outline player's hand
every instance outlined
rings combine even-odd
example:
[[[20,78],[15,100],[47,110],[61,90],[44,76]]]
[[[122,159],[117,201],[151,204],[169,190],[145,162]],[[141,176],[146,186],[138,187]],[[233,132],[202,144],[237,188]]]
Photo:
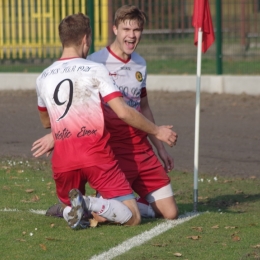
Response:
[[[164,147],[158,150],[157,151],[160,158],[163,162],[164,163],[164,167],[166,172],[170,172],[174,167],[174,161],[173,159],[169,154]]]
[[[92,215],[95,220],[99,223],[102,223],[107,222],[109,221],[105,218],[101,216],[94,212],[91,212]]]
[[[33,155],[34,157],[38,157],[44,154],[46,154],[46,158],[47,157],[50,155],[54,148],[54,140],[52,134],[50,133],[41,138],[37,140],[32,144],[32,148],[31,151],[34,151]]]
[[[165,125],[163,126],[159,126],[158,129],[158,133],[154,136],[158,139],[166,143],[171,147],[174,147],[172,146],[176,145],[178,136],[177,133],[171,130],[173,126],[169,125]]]

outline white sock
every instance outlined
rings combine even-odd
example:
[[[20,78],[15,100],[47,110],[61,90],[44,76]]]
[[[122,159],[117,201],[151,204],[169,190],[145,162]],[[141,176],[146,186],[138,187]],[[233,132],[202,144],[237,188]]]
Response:
[[[71,210],[71,207],[70,206],[66,206],[63,211],[63,218],[68,222],[69,219],[68,214]]]
[[[140,198],[136,198],[137,204],[141,217],[148,218],[155,218],[155,213],[153,209],[149,203],[144,200]]]
[[[132,213],[128,207],[121,202],[116,200],[111,199],[109,200],[101,198],[89,197],[89,209],[93,211],[99,215],[105,218],[110,221],[123,224],[127,222],[132,216]]]

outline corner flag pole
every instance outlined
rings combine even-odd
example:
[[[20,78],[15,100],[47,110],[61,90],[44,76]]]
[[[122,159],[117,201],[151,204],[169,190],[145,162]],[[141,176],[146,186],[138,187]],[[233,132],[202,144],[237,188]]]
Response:
[[[196,100],[195,121],[195,135],[194,156],[194,192],[193,196],[194,200],[193,204],[194,208],[194,212],[197,212],[198,196],[198,178],[199,158],[199,139],[200,119],[200,95],[201,75],[201,69],[202,49],[202,44],[203,32],[201,28],[199,28],[198,31],[198,38],[197,59],[197,67],[196,88]]]
[[[201,66],[202,52],[206,52],[209,47],[211,46],[215,39],[213,26],[211,17],[209,4],[208,0],[194,0],[194,6],[193,13],[192,24],[195,29],[194,38],[194,44],[197,45],[197,66],[196,89],[196,99],[195,122],[195,135],[194,158],[194,204],[194,212],[198,211],[197,210],[198,198],[198,182],[199,148],[199,135],[200,113],[200,96],[201,74]]]

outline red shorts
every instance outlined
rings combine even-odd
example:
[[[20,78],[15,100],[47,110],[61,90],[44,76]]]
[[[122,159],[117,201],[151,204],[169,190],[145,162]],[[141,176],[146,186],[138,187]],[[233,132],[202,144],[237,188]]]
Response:
[[[115,157],[118,161],[120,167],[124,173],[132,188],[139,196],[145,198],[145,196],[151,192],[163,187],[170,183],[170,179],[167,174],[165,170],[152,149],[149,149],[145,151],[130,153],[126,154],[126,150],[122,151],[116,149],[112,151],[114,151]]]
[[[103,197],[108,199],[127,195],[132,194],[132,190],[129,183],[126,179],[124,174],[119,167],[117,161],[111,161],[110,163],[102,164],[84,168],[61,173],[53,173],[53,177],[55,181],[56,185],[56,190],[58,198],[66,205],[70,205],[70,201],[68,197],[68,194],[71,189],[76,188],[80,190],[83,195],[85,195],[85,186],[88,181],[90,187],[99,192]]]

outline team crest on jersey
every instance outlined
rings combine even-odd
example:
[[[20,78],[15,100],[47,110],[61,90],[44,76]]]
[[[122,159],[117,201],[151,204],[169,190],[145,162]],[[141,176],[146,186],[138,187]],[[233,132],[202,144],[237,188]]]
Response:
[[[135,74],[137,80],[140,82],[143,80],[143,77],[141,72],[137,71]]]

